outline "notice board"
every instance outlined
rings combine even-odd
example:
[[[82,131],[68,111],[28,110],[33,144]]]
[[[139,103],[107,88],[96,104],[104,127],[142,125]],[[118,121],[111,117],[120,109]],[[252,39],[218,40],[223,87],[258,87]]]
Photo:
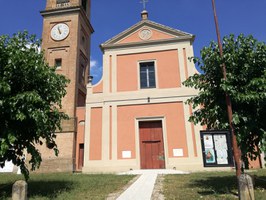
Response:
[[[216,131],[211,130],[213,131],[200,131],[201,138],[202,150],[203,159],[204,167],[221,167],[234,166],[232,149],[231,136],[230,131],[220,131],[214,130]]]

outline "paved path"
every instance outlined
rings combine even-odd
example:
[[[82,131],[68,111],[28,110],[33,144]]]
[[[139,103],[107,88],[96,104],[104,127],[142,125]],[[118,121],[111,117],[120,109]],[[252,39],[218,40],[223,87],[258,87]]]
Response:
[[[152,174],[144,174],[139,177],[128,189],[117,198],[117,200],[150,200],[154,186],[157,176],[158,175],[154,173]]]
[[[186,174],[186,172],[179,171],[175,170],[132,170],[132,171],[121,173],[119,174],[134,174],[141,175],[130,187],[117,198],[117,200],[150,200],[151,198],[154,187],[156,180],[158,174]]]

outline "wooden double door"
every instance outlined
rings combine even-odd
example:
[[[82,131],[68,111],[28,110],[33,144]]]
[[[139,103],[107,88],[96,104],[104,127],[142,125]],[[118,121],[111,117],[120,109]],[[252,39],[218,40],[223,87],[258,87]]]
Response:
[[[140,145],[140,157],[141,169],[164,169],[165,167],[165,161],[164,146],[163,135],[162,126],[162,122],[160,121],[144,121],[139,123]]]

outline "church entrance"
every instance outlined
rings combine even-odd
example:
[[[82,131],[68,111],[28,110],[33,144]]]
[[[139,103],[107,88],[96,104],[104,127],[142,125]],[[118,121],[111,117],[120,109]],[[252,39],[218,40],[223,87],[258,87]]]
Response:
[[[164,147],[163,137],[162,126],[162,122],[160,121],[144,121],[139,123],[140,145],[140,159],[141,169],[163,169],[165,168]]]

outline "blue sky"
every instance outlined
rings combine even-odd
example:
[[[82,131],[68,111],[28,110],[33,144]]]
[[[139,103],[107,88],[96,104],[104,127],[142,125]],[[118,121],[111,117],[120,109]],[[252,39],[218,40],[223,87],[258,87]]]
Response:
[[[211,4],[211,0],[149,0],[146,7],[149,13],[149,19],[156,22],[196,35],[194,46],[194,50],[195,56],[199,56],[201,47],[207,46],[211,40],[216,40],[215,29]],[[142,10],[142,5],[139,0],[92,0],[91,22],[95,30],[92,36],[91,51],[91,62],[92,66],[91,70],[95,83],[101,78],[102,54],[98,46],[109,39],[138,22],[140,19],[140,13]],[[217,10],[221,34],[222,37],[231,33],[238,34],[243,33],[246,35],[252,34],[258,40],[266,42],[266,0],[216,0]],[[41,39],[42,27],[42,18],[38,11],[44,10],[45,6],[46,0],[1,0],[0,13],[0,35],[5,34],[11,34],[24,30],[28,30],[31,34],[35,34]]]

